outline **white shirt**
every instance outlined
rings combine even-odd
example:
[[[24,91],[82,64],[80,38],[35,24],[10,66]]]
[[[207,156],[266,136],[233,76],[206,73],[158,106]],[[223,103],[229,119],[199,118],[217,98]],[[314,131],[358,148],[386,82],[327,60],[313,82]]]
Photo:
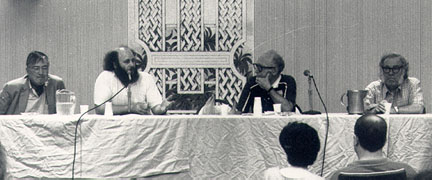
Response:
[[[264,171],[264,179],[267,180],[325,180],[324,178],[314,174],[310,172],[305,169],[297,167],[289,167],[280,169],[279,167],[273,167]]]
[[[147,102],[150,108],[162,103],[162,97],[160,93],[152,76],[145,72],[139,72],[139,77],[138,81],[130,85],[131,91],[131,100],[132,104],[139,103]],[[94,103],[98,105],[102,103],[110,98],[121,89],[124,87],[120,80],[116,77],[114,72],[108,71],[103,71],[98,77],[95,82],[94,95]],[[116,97],[112,99],[112,105],[128,105],[127,88],[126,88],[116,96]]]
[[[29,86],[31,90],[29,93],[29,95],[25,111],[24,112],[26,113],[31,112],[35,112],[41,114],[48,114],[48,107],[46,103],[46,95],[45,88],[43,92],[39,97],[36,92],[33,88],[29,80]]]

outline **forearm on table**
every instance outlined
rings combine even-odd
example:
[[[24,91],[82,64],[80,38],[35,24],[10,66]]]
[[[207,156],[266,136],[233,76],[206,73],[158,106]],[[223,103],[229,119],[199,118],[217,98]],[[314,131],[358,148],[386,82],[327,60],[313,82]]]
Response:
[[[161,115],[166,114],[167,110],[167,107],[164,106],[160,104],[157,105],[152,108],[151,109],[153,114],[157,115]]]
[[[398,113],[401,114],[419,114],[423,113],[424,109],[424,106],[420,104],[413,104],[409,105],[396,107],[398,108]]]
[[[276,92],[277,91],[272,90],[269,92],[270,96],[275,104],[281,104],[281,108],[282,112],[291,112],[294,106],[294,104]]]
[[[130,113],[128,109],[128,106],[126,105],[112,105],[113,114],[116,115],[121,115]],[[96,109],[96,114],[98,114],[103,115],[105,111],[105,104],[97,108]]]

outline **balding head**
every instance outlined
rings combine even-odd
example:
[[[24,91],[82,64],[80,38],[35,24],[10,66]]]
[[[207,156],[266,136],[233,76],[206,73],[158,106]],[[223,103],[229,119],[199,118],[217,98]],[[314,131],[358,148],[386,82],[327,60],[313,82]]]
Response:
[[[359,118],[356,122],[354,129],[354,133],[358,139],[361,147],[365,149],[370,152],[375,152],[381,149],[384,145],[386,141],[387,125],[384,119],[383,118],[376,115],[370,114],[366,115],[364,115]]]
[[[282,72],[285,66],[284,60],[283,59],[277,52],[273,50],[269,50],[259,57],[257,62],[262,65],[269,67],[277,67],[277,72],[280,73]]]
[[[121,81],[123,85],[127,86],[130,83],[134,83],[138,80],[139,76],[136,66],[136,59],[134,53],[134,51],[130,48],[126,46],[122,46],[120,47],[110,51],[106,54],[104,59],[103,68],[105,71],[109,71],[114,72],[117,78]]]

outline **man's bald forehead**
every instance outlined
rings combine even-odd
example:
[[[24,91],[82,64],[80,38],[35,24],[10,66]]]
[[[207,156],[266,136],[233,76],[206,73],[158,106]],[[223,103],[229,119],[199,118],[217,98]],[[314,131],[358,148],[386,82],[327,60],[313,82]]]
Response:
[[[359,126],[371,128],[371,127],[378,128],[386,128],[387,125],[385,119],[381,117],[374,114],[367,114],[369,115],[364,115],[359,118],[356,123],[356,126]]]
[[[114,50],[118,52],[119,59],[128,59],[132,57],[134,57],[133,52],[128,48],[124,47],[120,47]]]

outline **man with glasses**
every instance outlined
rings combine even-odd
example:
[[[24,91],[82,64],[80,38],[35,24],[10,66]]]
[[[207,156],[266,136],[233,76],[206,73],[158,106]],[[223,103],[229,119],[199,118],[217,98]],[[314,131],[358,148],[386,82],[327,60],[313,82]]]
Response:
[[[398,54],[393,53],[387,54],[382,57],[380,63],[380,79],[369,84],[365,89],[368,90],[368,94],[364,100],[366,111],[372,113],[385,113],[385,103],[391,103],[392,105],[390,112],[395,114],[400,113],[424,113],[425,109],[423,99],[423,94],[419,80],[413,77],[408,77],[409,63],[404,57]]]
[[[0,94],[0,114],[13,114],[28,113],[51,114],[56,113],[56,101],[55,94],[56,90],[63,89],[65,88],[63,80],[57,76],[49,74],[49,63],[47,55],[38,51],[33,51],[28,55],[26,63],[26,70],[27,74],[23,77],[10,81],[5,84]]]
[[[117,96],[112,99],[112,106],[113,114],[119,115],[126,114],[165,114],[169,105],[172,103],[167,100],[163,100],[161,95],[152,76],[146,72],[138,71],[137,65],[138,61],[137,53],[127,46],[122,46],[107,53],[104,59],[103,70],[96,79],[94,91],[94,101],[95,105],[99,105],[114,96],[117,92],[121,92]],[[105,104],[95,109],[97,114],[104,114]],[[122,90],[125,86],[126,88]]]
[[[243,89],[236,109],[244,113],[249,113],[253,112],[254,97],[261,97],[262,105],[262,111],[273,111],[273,104],[281,104],[281,110],[284,112],[294,111],[296,95],[296,83],[293,77],[288,75],[282,75],[281,72],[283,71],[285,64],[281,56],[275,50],[270,50],[260,56],[254,65],[256,76],[249,79]]]

